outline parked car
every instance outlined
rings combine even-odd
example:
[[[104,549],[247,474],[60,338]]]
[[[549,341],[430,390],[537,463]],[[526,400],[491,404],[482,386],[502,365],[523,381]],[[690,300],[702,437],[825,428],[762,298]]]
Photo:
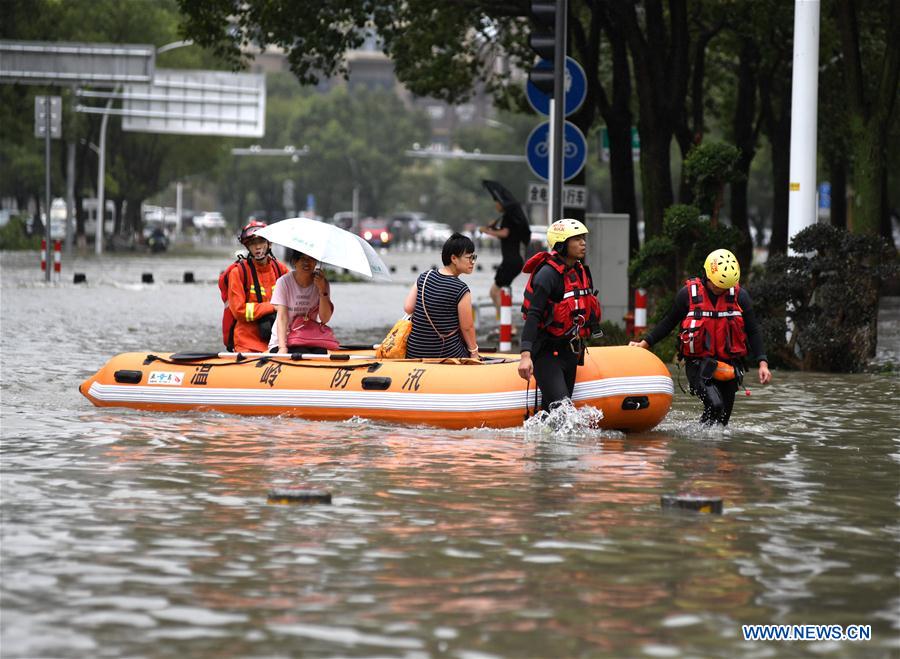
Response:
[[[425,212],[401,212],[395,213],[390,217],[389,228],[394,235],[397,241],[406,241],[415,238],[421,229],[423,222],[428,221]]]
[[[193,224],[196,229],[207,230],[221,230],[226,228],[226,220],[220,212],[205,212],[201,214],[193,217]]]
[[[332,217],[325,220],[328,224],[331,224],[345,230],[351,230],[353,223],[353,211],[343,211],[341,212],[336,212]]]
[[[367,218],[360,221],[359,234],[362,238],[374,246],[389,246],[393,240],[393,235],[390,231],[387,221],[380,218]]]
[[[531,237],[526,250],[526,258],[530,258],[534,254],[548,249],[547,240],[547,235],[548,225],[530,225]]]

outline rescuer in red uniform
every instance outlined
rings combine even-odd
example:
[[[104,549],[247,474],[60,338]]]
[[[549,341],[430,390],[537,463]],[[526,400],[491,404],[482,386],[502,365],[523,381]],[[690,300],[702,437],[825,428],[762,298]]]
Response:
[[[240,258],[227,269],[220,278],[220,287],[226,306],[223,317],[223,340],[227,349],[239,352],[266,352],[275,316],[275,309],[271,302],[271,296],[277,279],[289,270],[271,254],[271,242],[255,234],[267,225],[263,222],[253,220],[242,229],[238,240],[249,250],[247,256]]]
[[[533,374],[542,395],[542,408],[548,410],[561,401],[572,396],[578,365],[584,362],[584,342],[599,326],[601,311],[589,269],[585,264],[587,227],[578,220],[562,218],[548,227],[547,238],[550,250],[536,254],[524,265],[523,272],[531,274],[525,290],[522,308],[524,323],[521,339],[521,354],[518,372],[523,379],[529,380]]]
[[[761,384],[769,383],[771,378],[759,328],[752,310],[752,303],[749,293],[739,285],[741,267],[733,253],[723,248],[709,253],[704,264],[704,277],[689,278],[678,292],[672,307],[660,323],[642,339],[628,344],[647,349],[667,336],[676,325],[681,325],[677,344],[679,357],[685,359],[685,370],[692,394],[698,396],[705,406],[700,423],[727,425],[732,411],[736,392],[742,380],[745,358],[751,354],[758,362],[758,377]]]

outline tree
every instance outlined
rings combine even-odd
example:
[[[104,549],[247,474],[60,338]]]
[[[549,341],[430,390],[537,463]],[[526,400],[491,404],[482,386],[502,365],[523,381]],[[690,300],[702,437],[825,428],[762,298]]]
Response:
[[[662,0],[650,0],[643,6],[643,29],[633,3],[612,3],[611,8],[627,39],[632,62],[639,109],[638,128],[641,140],[641,176],[646,236],[651,237],[661,233],[663,224],[663,211],[674,202],[670,161],[670,145],[681,115],[684,111],[689,75],[689,36],[687,18],[687,0],[670,0],[668,30]]]
[[[586,72],[587,91],[584,109],[577,116],[577,124],[587,134],[598,112],[605,122],[610,144],[610,175],[613,212],[629,214],[629,254],[634,254],[639,249],[638,230],[638,208],[635,188],[631,130],[633,124],[631,71],[629,65],[627,43],[608,2],[592,2],[581,12],[574,12],[570,24],[575,51]]]
[[[740,151],[732,145],[720,142],[705,142],[692,148],[684,161],[683,176],[691,184],[695,199],[702,212],[709,215],[711,228],[718,227],[719,212],[723,203],[726,185],[735,181],[743,175],[736,168],[741,156]],[[746,227],[743,233],[747,236]]]
[[[852,231],[861,233],[890,235],[887,204],[887,149],[889,130],[897,101],[900,72],[900,41],[896,38],[900,28],[900,4],[892,0],[871,2],[862,7],[854,0],[836,0],[832,11],[840,36],[840,55],[842,60],[851,140],[852,164],[852,179],[855,197]],[[874,75],[866,75],[863,71],[872,71]]]
[[[294,208],[301,207],[308,194],[315,194],[316,211],[325,216],[350,209],[354,186],[359,187],[361,213],[378,214],[393,210],[394,191],[413,162],[403,154],[416,142],[425,143],[428,139],[428,122],[423,112],[407,109],[395,94],[385,91],[356,90],[351,95],[345,87],[337,87],[325,94],[306,93],[294,81],[289,85],[281,75],[271,77],[273,95],[267,104],[267,132],[261,146],[279,148],[289,143],[299,149],[308,146],[308,154],[294,162],[286,158],[241,157],[221,166],[218,173],[220,186],[232,211],[243,220],[249,212],[264,211],[267,219],[282,217],[284,184],[288,179],[295,183]]]
[[[792,238],[791,246],[797,256],[775,255],[768,260],[761,276],[753,280],[751,287],[767,350],[773,364],[809,370],[852,372],[863,370],[875,353],[877,339],[878,295],[881,282],[898,276],[897,251],[880,236],[868,234],[854,234],[826,224],[816,224],[801,231]],[[787,339],[786,306],[793,329]]]
[[[63,3],[52,0],[4,0],[0,37],[15,39],[164,44],[177,39],[178,12],[174,0],[133,0],[125,4],[114,0],[70,0]],[[20,108],[11,116],[0,115],[4,133],[0,146],[0,172],[15,172],[14,176],[0,175],[0,193],[21,197],[23,185],[30,187],[32,197],[43,187],[43,177],[36,186],[30,173],[34,161],[40,162],[43,146],[32,136],[33,96],[49,92],[63,94],[63,139],[53,150],[60,155],[53,169],[53,191],[62,191],[66,165],[65,152],[70,143],[76,146],[76,233],[83,236],[84,222],[82,200],[91,186],[96,189],[96,157],[90,147],[99,134],[100,116],[72,112],[77,100],[71,90],[17,85],[0,87],[0,108]],[[129,218],[123,228],[140,229],[140,203],[149,195],[158,191],[175,176],[213,168],[220,138],[153,136],[121,132],[119,121],[112,119],[109,126],[107,182],[110,197],[121,208],[127,199]],[[174,65],[214,68],[216,63],[211,55],[192,47],[159,55],[157,66]]]
[[[293,72],[303,84],[314,84],[321,78],[348,73],[344,53],[375,38],[394,63],[396,76],[416,95],[435,97],[452,103],[467,99],[479,86],[494,94],[500,108],[525,110],[522,82],[510,74],[530,68],[535,54],[527,47],[529,0],[447,2],[443,0],[412,0],[402,3],[383,3],[365,0],[338,4],[326,0],[286,3],[269,0],[251,0],[236,7],[229,3],[210,3],[203,0],[178,0],[185,15],[184,33],[216,51],[238,66],[244,59],[247,45],[262,46],[273,43],[285,49]],[[625,40],[613,22],[612,3],[600,0],[572,6],[569,23],[571,47],[586,70],[588,80],[587,101],[572,120],[587,134],[599,111],[609,125],[612,156],[611,166],[614,210],[631,214],[633,247],[637,240],[637,218],[631,150],[631,89]],[[600,46],[603,33],[609,38],[609,49]],[[603,65],[604,56],[613,60],[611,68]],[[611,69],[611,83],[603,80]]]

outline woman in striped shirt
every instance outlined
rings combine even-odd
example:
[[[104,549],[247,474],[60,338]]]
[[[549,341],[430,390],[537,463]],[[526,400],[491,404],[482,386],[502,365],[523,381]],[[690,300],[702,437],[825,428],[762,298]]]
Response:
[[[410,290],[404,305],[404,311],[412,316],[412,326],[407,345],[407,358],[479,357],[474,324],[471,296],[468,286],[459,279],[459,274],[471,274],[477,257],[472,239],[455,232],[445,243],[442,250],[443,268],[422,273]]]

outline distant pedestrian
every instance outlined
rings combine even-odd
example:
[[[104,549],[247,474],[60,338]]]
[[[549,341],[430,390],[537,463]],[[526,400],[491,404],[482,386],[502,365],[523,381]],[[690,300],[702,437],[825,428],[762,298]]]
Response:
[[[501,251],[501,262],[490,290],[490,296],[499,315],[501,300],[501,289],[510,286],[513,281],[520,273],[524,264],[523,253],[523,245],[527,245],[530,240],[530,229],[521,207],[517,201],[512,201],[504,205],[499,201],[495,202],[497,210],[501,215],[490,225],[479,227],[482,233],[499,239]]]

